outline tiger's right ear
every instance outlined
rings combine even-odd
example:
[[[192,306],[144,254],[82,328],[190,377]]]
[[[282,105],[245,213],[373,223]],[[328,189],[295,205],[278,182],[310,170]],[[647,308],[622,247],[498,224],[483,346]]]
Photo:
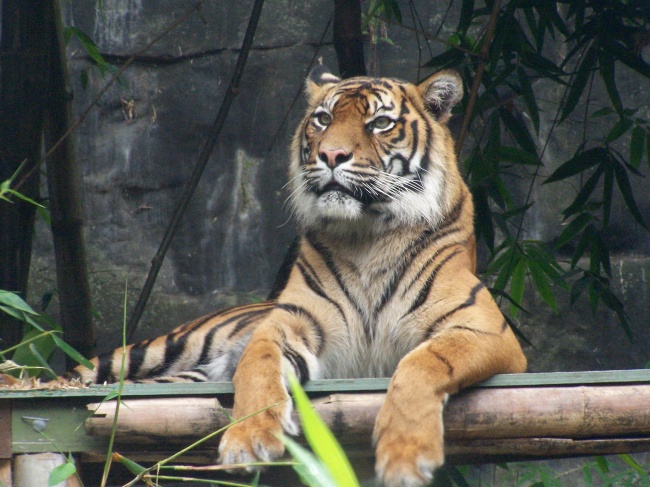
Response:
[[[326,66],[320,64],[311,69],[306,81],[305,90],[308,101],[311,104],[320,97],[322,93],[333,85],[341,81],[339,78],[332,74]]]

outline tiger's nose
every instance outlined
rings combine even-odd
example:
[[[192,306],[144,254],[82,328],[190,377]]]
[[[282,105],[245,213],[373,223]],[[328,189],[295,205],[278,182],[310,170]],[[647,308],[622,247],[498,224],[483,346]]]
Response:
[[[342,149],[335,149],[331,150],[327,149],[321,149],[319,152],[319,158],[328,165],[332,169],[341,164],[350,160],[353,155]]]

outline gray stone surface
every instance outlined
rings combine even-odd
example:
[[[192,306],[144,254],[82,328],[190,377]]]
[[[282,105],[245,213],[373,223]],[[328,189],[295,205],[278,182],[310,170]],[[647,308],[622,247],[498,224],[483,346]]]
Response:
[[[129,313],[214,118],[232,74],[252,2],[206,2],[199,16],[195,14],[164,38],[123,74],[122,80],[108,91],[75,134],[84,190],[85,227],[100,352],[119,344],[124,289],[127,282]],[[330,0],[268,0],[265,5],[239,93],[231,109],[227,123],[164,264],[137,336],[144,337],[166,332],[183,321],[219,307],[265,296],[295,231],[285,201],[287,146],[304,106],[301,97],[289,112],[334,6]],[[609,239],[617,253],[614,282],[628,309],[636,341],[630,346],[613,316],[601,309],[594,318],[583,301],[556,316],[532,302],[533,316],[520,316],[521,328],[536,346],[527,350],[533,370],[577,370],[643,366],[650,358],[648,335],[650,300],[650,234],[632,221],[618,197],[612,216],[613,228]],[[92,0],[64,2],[66,24],[78,27],[93,37],[106,58],[117,66],[147,43],[195,2],[170,0],[104,0],[102,12]],[[420,62],[414,33],[390,25],[387,32],[393,44],[382,43],[367,52],[375,74],[414,80],[428,74],[417,67],[431,55],[424,45]],[[534,208],[525,221],[526,237],[552,242],[563,228],[559,212],[576,194],[572,182],[541,186],[539,180],[533,185]],[[82,112],[107,81],[90,63],[84,51],[74,42],[68,47],[77,114]],[[544,156],[544,174],[549,174],[573,154],[584,124],[578,112],[570,121],[554,130]],[[29,301],[37,303],[42,295],[55,289],[48,229],[39,224]],[[639,108],[638,115],[650,118],[650,85],[620,68],[616,73],[627,106]],[[544,147],[561,91],[556,86],[540,81],[544,101],[538,147]],[[438,30],[447,2],[416,2],[421,22],[430,33]],[[647,179],[633,178],[633,186],[643,212],[650,221],[650,193]],[[515,198],[524,201],[532,176],[525,173],[509,180]],[[318,53],[331,68],[337,67],[329,33]],[[89,87],[82,89],[80,73],[89,73]],[[604,92],[600,86],[591,101],[603,102]],[[452,28],[457,22],[453,10],[444,22]],[[434,55],[445,49],[441,43],[430,44]],[[49,311],[56,317],[56,297]],[[549,54],[561,59],[562,48]],[[623,140],[617,147],[627,154]],[[451,30],[443,28],[441,38]],[[602,130],[590,124],[589,130]]]

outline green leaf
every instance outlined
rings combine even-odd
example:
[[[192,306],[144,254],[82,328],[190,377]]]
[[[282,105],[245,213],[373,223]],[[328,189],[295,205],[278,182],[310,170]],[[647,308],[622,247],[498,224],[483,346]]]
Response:
[[[462,50],[452,48],[434,57],[424,64],[422,67],[427,68],[434,68],[441,69],[453,66],[459,66],[465,59],[466,55]]]
[[[648,229],[634,198],[631,185],[625,169],[618,161],[614,166],[614,171],[618,187],[629,210],[632,215],[637,222],[646,229]]]
[[[597,50],[596,46],[592,44],[583,55],[581,64],[578,68],[577,73],[569,89],[560,119],[560,122],[564,121],[573,111],[577,105],[586,87],[588,80],[594,69],[595,65]]]
[[[52,337],[57,346],[67,355],[78,363],[91,370],[94,370],[94,365],[87,359],[81,354],[71,346],[69,345],[59,337],[54,334]]]
[[[465,33],[470,26],[473,19],[474,9],[474,0],[462,0],[460,15],[459,24],[458,22],[457,32]]]
[[[615,77],[615,63],[610,51],[607,49],[601,49],[599,52],[600,70],[600,74],[613,105],[617,112],[621,113],[623,106],[616,84]]]
[[[8,291],[0,290],[0,303],[13,308],[38,317],[38,313],[33,310],[18,294]]]
[[[565,217],[566,218],[583,210],[585,205],[589,198],[596,188],[597,185],[600,178],[605,171],[604,167],[601,164],[597,169],[585,183],[576,197],[569,207],[565,208],[562,212]]]
[[[480,186],[473,191],[473,196],[476,216],[475,221],[476,236],[478,240],[482,236],[491,253],[494,253],[494,245],[495,235],[491,212],[489,206],[487,196],[483,188]]]
[[[579,174],[593,166],[606,163],[609,159],[609,153],[604,147],[597,147],[588,150],[579,152],[566,162],[559,167],[542,183],[546,184],[561,180]]]
[[[76,468],[74,464],[66,462],[54,468],[50,473],[48,480],[48,487],[51,487],[62,483],[71,476],[76,473]]]
[[[628,131],[633,124],[632,120],[628,118],[621,118],[612,128],[605,139],[609,142],[612,142],[620,137]]]
[[[281,439],[290,454],[299,464],[293,467],[305,485],[316,487],[337,487],[336,483],[332,478],[327,468],[309,451],[290,438],[283,436]]]
[[[536,132],[539,133],[539,126],[540,120],[539,111],[536,100],[535,95],[526,72],[520,65],[517,69],[519,83],[521,87],[521,93],[527,107]]]
[[[91,58],[100,66],[106,66],[106,62],[99,51],[98,47],[95,43],[89,36],[79,29],[75,27],[68,27],[70,34],[68,35],[73,35],[79,40],[83,47]]]
[[[619,454],[618,456],[620,460],[637,472],[639,474],[640,478],[644,480],[644,484],[645,486],[650,479],[649,475],[644,468],[640,466],[637,462],[631,455],[627,454]]]
[[[135,462],[125,457],[118,453],[114,452],[112,454],[112,460],[116,462],[120,463],[126,467],[129,471],[135,475],[139,475],[147,470],[146,468]]]
[[[609,224],[609,222],[611,211],[613,192],[614,170],[611,164],[607,164],[604,174],[603,191],[603,227],[607,227]]]
[[[522,256],[519,260],[513,272],[510,287],[510,295],[515,303],[521,306],[523,299],[525,285],[526,265],[526,259]],[[516,306],[510,305],[510,315],[514,318],[519,310]]]
[[[585,213],[581,213],[568,224],[562,232],[558,238],[556,245],[557,250],[572,240],[591,222],[592,218],[589,214]]]
[[[33,205],[37,207],[44,208],[46,208],[45,207],[34,200],[26,196],[19,192],[12,189],[7,189],[6,192],[13,195],[18,198]]]
[[[592,277],[589,274],[585,273],[581,278],[576,281],[571,288],[570,295],[570,304],[572,307],[592,281]]]
[[[295,376],[289,375],[289,382],[296,407],[300,415],[304,435],[316,455],[327,467],[337,487],[358,487],[359,483],[349,462],[340,445],[324,422],[315,412],[307,396]]]
[[[515,118],[511,112],[505,109],[501,108],[499,112],[500,117],[503,121],[505,126],[520,147],[529,153],[535,155],[537,154],[537,149],[534,141],[523,121]]]
[[[590,224],[585,228],[572,257],[571,266],[574,267],[587,249],[592,245],[592,241],[596,238],[597,230],[593,224]]]
[[[630,141],[630,152],[629,163],[633,168],[638,169],[642,160],[645,142],[646,134],[646,130],[636,124],[632,130]]]
[[[529,152],[516,147],[500,146],[498,152],[500,160],[517,164],[539,166],[537,165],[542,165],[542,161],[535,155]]]
[[[540,266],[535,260],[527,259],[526,262],[533,282],[537,291],[544,302],[553,310],[556,315],[558,311],[555,297],[548,282],[547,277]]]
[[[592,119],[593,118],[597,118],[613,114],[615,111],[609,107],[604,107],[600,109],[591,114]]]

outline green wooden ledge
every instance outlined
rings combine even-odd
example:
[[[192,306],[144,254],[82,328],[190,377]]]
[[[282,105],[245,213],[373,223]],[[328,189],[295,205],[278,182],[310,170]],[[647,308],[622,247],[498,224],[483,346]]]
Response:
[[[642,383],[650,383],[650,369],[638,369],[636,370],[622,370],[575,372],[532,373],[499,375],[472,387],[480,388],[597,385]],[[176,383],[154,384],[124,384],[122,397],[172,396],[182,396],[187,395],[196,396],[220,394],[232,394],[234,390],[231,382],[219,383]],[[59,390],[24,390],[0,389],[0,399],[36,399],[81,397],[88,398],[102,398],[117,389],[116,384],[102,386],[94,385],[86,388]],[[372,379],[341,379],[309,381],[303,386],[308,393],[356,392],[385,391],[389,383],[389,378],[376,378]]]

